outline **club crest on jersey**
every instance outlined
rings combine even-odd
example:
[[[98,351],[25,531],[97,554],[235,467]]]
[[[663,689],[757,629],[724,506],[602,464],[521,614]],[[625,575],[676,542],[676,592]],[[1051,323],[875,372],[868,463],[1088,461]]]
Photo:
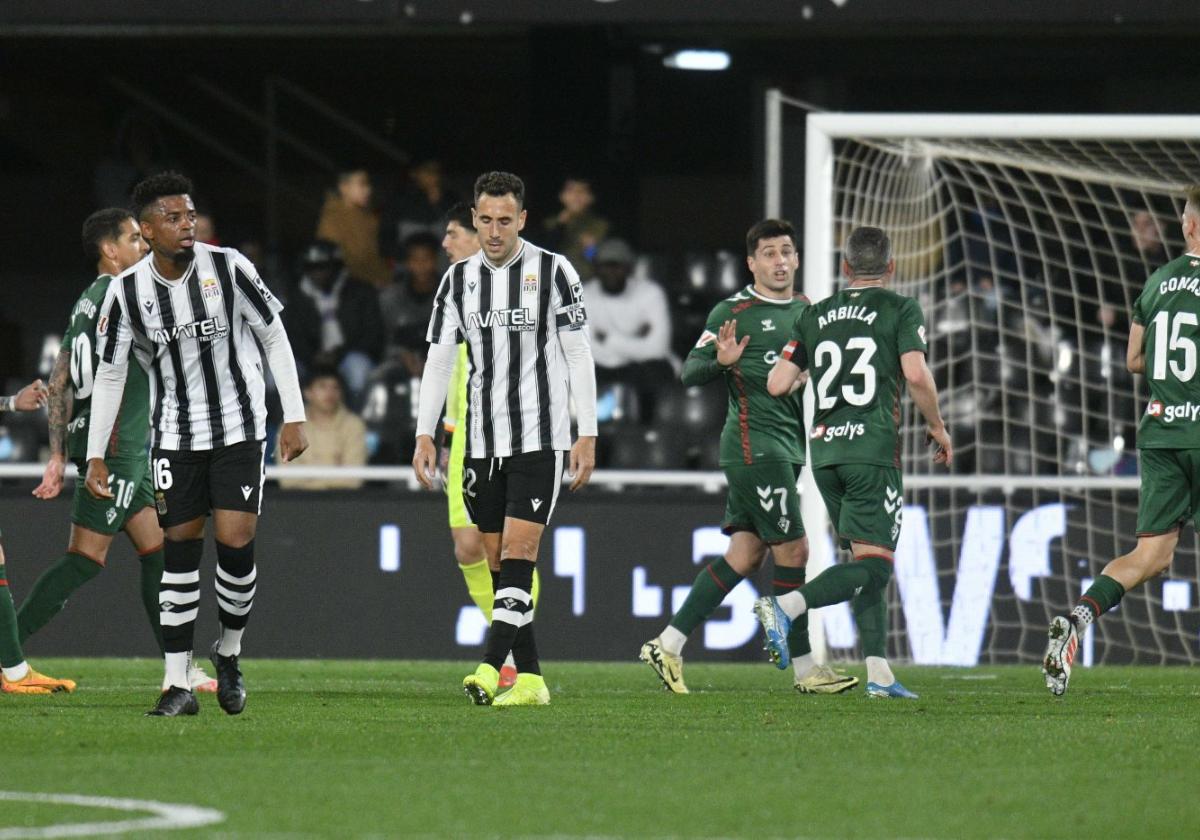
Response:
[[[200,285],[203,298],[209,300],[220,299],[220,291],[218,282],[215,278],[207,277],[200,280]]]
[[[522,284],[522,293],[529,293],[536,292],[538,288],[538,279],[536,274],[529,274],[524,276]]]

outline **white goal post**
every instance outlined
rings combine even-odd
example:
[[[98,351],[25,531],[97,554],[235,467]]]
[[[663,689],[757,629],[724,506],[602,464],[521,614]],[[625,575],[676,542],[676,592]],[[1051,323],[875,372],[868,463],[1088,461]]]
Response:
[[[803,217],[803,289],[812,300],[820,300],[838,289],[841,242],[852,226],[874,224],[890,233],[895,248],[898,290],[921,301],[930,331],[930,365],[938,379],[949,426],[964,459],[950,475],[931,468],[911,406],[905,408],[903,425],[906,507],[892,600],[890,654],[933,665],[1036,660],[1048,618],[1070,606],[1105,562],[1132,547],[1137,497],[1136,458],[1132,441],[1146,391],[1122,369],[1129,309],[1152,269],[1183,253],[1178,216],[1185,186],[1200,181],[1200,116],[850,113],[811,112],[811,107],[771,89],[765,102],[765,215]],[[1200,615],[1195,537],[1188,531],[1171,573],[1130,596],[1084,640],[1083,662],[1200,663]],[[805,470],[804,517],[811,545],[810,578],[832,560],[825,509]],[[814,650],[832,647],[835,656],[853,656],[854,633],[845,608],[810,623]]]

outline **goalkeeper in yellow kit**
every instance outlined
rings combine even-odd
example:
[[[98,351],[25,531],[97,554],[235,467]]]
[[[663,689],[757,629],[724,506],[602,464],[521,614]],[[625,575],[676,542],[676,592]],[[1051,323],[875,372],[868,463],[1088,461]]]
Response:
[[[489,568],[481,534],[469,518],[463,496],[463,468],[466,448],[465,421],[467,405],[468,362],[466,344],[460,344],[456,366],[449,388],[443,424],[445,435],[442,452],[444,483],[448,498],[449,521],[456,559],[467,585],[469,595],[490,624],[494,598],[495,578],[499,570]],[[474,224],[472,207],[459,202],[446,214],[442,246],[452,262],[459,262],[475,254],[480,247]],[[500,671],[499,690],[511,687],[517,675],[511,653]],[[539,597],[539,577],[535,569],[531,594],[535,608]],[[456,429],[462,429],[464,434],[456,434]]]

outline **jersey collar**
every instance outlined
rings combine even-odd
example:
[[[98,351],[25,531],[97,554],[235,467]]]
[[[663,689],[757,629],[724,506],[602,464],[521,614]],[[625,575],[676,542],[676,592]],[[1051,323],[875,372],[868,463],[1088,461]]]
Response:
[[[746,291],[757,299],[767,303],[779,305],[786,305],[792,303],[795,298],[783,299],[768,298],[755,290],[753,284],[751,284],[746,287]]]
[[[176,280],[167,279],[158,272],[153,260],[150,258],[149,265],[152,277],[155,281],[172,288],[176,288],[186,283],[196,270],[196,257],[194,257],[184,274]]]
[[[526,245],[524,238],[519,238],[519,246],[505,264],[499,266],[493,265],[481,248],[479,252],[482,263],[484,266],[494,271],[501,271],[509,267],[522,258]]]

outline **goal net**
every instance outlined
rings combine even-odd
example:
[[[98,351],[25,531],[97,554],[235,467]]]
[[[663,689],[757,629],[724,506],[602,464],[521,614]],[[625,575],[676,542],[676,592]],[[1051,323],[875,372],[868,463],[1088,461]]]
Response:
[[[897,265],[896,289],[920,301],[927,320],[930,363],[957,451],[951,472],[932,466],[919,413],[905,400],[903,432],[906,503],[891,599],[889,655],[921,663],[962,664],[1039,661],[1049,619],[1069,609],[1107,561],[1133,548],[1138,499],[1136,425],[1147,399],[1144,384],[1126,372],[1124,361],[1132,305],[1153,270],[1184,252],[1180,227],[1183,187],[1200,179],[1200,119],[1168,117],[893,115],[810,114],[805,122],[785,98],[773,92],[768,101],[767,213],[804,217],[804,291],[817,300],[839,287],[840,244],[853,226],[876,225],[890,233]],[[1196,532],[1187,526],[1171,571],[1131,593],[1082,640],[1081,663],[1197,663],[1200,659],[1200,615]],[[857,656],[853,625],[844,607],[826,612],[816,623],[834,657]],[[810,491],[804,509],[811,534],[825,531],[824,509]],[[813,568],[831,561],[832,544],[813,538]]]

